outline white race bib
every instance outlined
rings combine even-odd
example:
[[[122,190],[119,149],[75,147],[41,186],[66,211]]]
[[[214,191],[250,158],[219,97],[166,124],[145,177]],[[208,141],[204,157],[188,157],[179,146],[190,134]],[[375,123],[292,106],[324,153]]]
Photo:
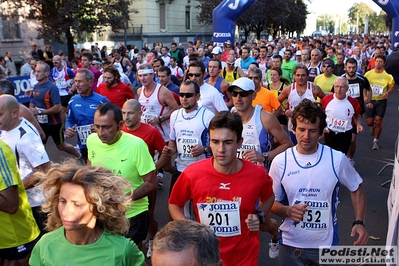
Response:
[[[360,87],[358,83],[354,83],[356,84],[349,84],[348,95],[354,98],[359,98],[360,96]]]
[[[383,86],[373,84],[369,85],[371,86],[372,92],[372,96],[375,96],[380,97],[383,93]]]
[[[200,222],[210,227],[218,237],[227,237],[239,235],[241,234],[239,202],[226,201],[228,202],[202,203],[197,203],[198,212],[199,214]]]
[[[90,125],[85,125],[81,126],[77,126],[76,128],[78,135],[80,141],[82,145],[86,145],[86,141],[88,137],[91,133],[91,129]]]
[[[257,148],[255,144],[242,144],[241,148],[237,149],[237,158],[243,159],[243,153],[247,150],[255,150],[256,152]]]
[[[62,89],[66,88],[66,80],[64,79],[60,79],[62,80],[56,80],[56,84],[57,88]]]
[[[148,124],[149,124],[149,119],[154,118],[152,117],[156,117],[156,116],[155,114],[151,114],[147,113],[148,114],[143,114],[141,120],[141,122]]]
[[[294,203],[299,204],[308,203],[307,210],[303,216],[302,221],[296,223],[295,222],[293,226],[295,230],[304,230],[309,232],[314,231],[327,231],[330,225],[330,219],[331,207],[329,201],[315,201],[309,200],[303,201],[295,200]]]
[[[48,122],[48,115],[43,114],[41,115],[37,115],[36,118],[39,123],[43,124],[47,124]],[[45,109],[39,108],[36,109],[43,111]]]
[[[329,117],[327,127],[335,132],[343,132],[347,131],[347,127],[349,122],[348,120],[337,119],[332,117]]]
[[[194,157],[191,153],[191,149],[196,145],[198,145],[198,140],[199,139],[190,137],[184,136],[186,137],[178,137],[176,141],[177,149],[179,158],[182,160],[198,160],[198,157]]]

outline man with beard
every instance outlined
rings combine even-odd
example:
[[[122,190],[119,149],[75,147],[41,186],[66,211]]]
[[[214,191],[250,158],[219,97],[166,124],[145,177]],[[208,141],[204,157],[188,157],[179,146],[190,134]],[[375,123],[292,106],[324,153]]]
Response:
[[[292,82],[293,78],[294,70],[297,63],[295,60],[292,60],[292,51],[288,49],[284,52],[284,53],[282,65],[281,66],[282,70],[284,70],[289,73],[289,81]]]
[[[242,69],[245,74],[247,73],[249,65],[253,62],[256,62],[254,58],[250,57],[250,48],[246,47],[243,47],[241,50],[241,58],[237,59],[235,65],[236,66]]]
[[[371,92],[370,85],[366,77],[361,76],[356,73],[357,67],[357,62],[354,58],[349,58],[345,63],[345,67],[346,73],[341,76],[345,76],[349,82],[349,86],[348,95],[355,99],[357,99],[360,105],[361,109],[360,115],[364,114],[366,108],[372,108],[371,97]],[[356,149],[356,142],[357,132],[353,129],[351,143],[347,155],[349,160],[354,167],[355,163],[353,159]]]
[[[96,92],[104,96],[108,99],[113,103],[122,108],[122,107],[126,100],[136,98],[132,91],[130,87],[120,81],[120,74],[118,70],[114,67],[108,67],[104,69],[103,77],[105,81],[99,85],[99,86]]]

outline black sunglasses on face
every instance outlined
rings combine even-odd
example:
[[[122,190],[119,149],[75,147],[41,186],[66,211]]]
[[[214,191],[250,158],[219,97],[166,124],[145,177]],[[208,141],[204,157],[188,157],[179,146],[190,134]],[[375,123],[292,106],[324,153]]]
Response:
[[[180,97],[182,98],[187,97],[185,98],[190,98],[196,95],[195,93],[181,93],[183,92],[179,93]]]
[[[252,91],[234,91],[234,90],[230,92],[231,96],[234,97],[238,97],[236,96],[240,95],[240,97],[246,97],[252,94],[254,92]]]
[[[196,76],[194,77],[199,77],[203,74],[199,73],[188,73],[188,76],[191,77]]]

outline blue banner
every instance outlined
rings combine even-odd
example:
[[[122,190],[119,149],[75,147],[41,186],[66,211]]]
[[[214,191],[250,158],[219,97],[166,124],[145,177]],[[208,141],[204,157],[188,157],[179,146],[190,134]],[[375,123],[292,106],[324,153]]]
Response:
[[[25,92],[29,89],[31,88],[30,81],[30,77],[29,75],[27,76],[21,76],[8,78],[6,79],[10,81],[14,84],[15,92],[15,96],[20,103],[25,103],[30,101],[30,98],[25,96]]]
[[[236,19],[242,14],[253,4],[257,2],[257,0],[223,0],[213,11],[213,40],[214,46],[222,47],[225,42],[229,41],[234,48],[235,41],[234,39],[235,35]]]
[[[399,1],[397,0],[373,0],[377,5],[381,7],[381,9],[385,11],[392,19],[392,31],[391,38],[392,38],[391,42],[393,46],[393,48],[398,47],[399,43]]]

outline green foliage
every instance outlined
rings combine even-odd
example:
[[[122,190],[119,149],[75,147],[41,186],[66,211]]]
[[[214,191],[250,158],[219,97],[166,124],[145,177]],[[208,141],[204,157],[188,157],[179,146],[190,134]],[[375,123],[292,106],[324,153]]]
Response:
[[[124,28],[124,24],[129,18],[129,6],[132,0],[38,0],[2,0],[2,7],[6,7],[7,13],[3,12],[3,17],[13,14],[17,10],[21,11],[26,10],[26,12],[20,12],[20,15],[26,18],[34,20],[39,22],[40,26],[37,30],[39,33],[38,38],[44,38],[45,40],[62,43],[66,40],[68,44],[68,55],[73,54],[73,43],[74,37],[78,39],[81,35],[104,31],[104,27],[110,27],[115,33]]]
[[[357,25],[357,21],[358,19],[359,33],[363,33],[367,16],[369,16],[369,33],[382,33],[387,31],[388,29],[385,22],[385,18],[386,12],[382,11],[378,14],[365,3],[355,3],[348,11],[349,23],[355,26]]]

